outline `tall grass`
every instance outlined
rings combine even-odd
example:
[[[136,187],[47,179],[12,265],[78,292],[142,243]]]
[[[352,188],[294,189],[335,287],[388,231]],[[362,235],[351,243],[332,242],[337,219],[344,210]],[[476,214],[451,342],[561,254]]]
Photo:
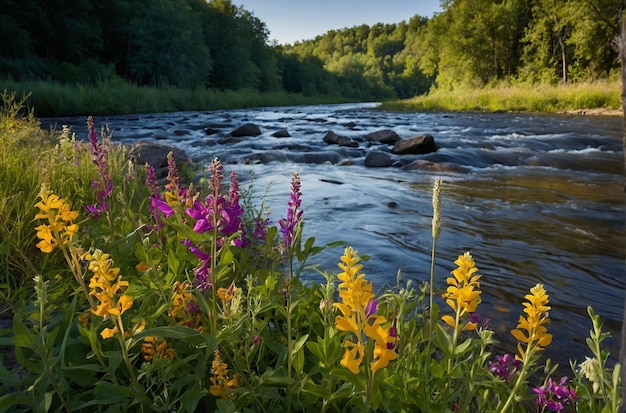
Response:
[[[404,100],[383,103],[382,109],[397,110],[437,111],[443,110],[460,111],[502,111],[525,112],[542,112],[553,113],[601,108],[611,110],[621,109],[621,83],[617,81],[598,81],[594,82],[565,85],[516,85],[498,86],[481,89],[464,89],[451,91],[435,89],[427,95]]]
[[[157,88],[131,85],[120,80],[115,80],[88,86],[76,84],[62,84],[57,82],[0,80],[0,91],[5,90],[15,92],[18,96],[29,95],[26,104],[35,110],[36,117],[90,115],[110,115],[134,113],[148,113],[190,110],[208,110],[268,106],[283,106],[307,104],[337,103],[347,101],[338,96],[308,96],[281,91],[267,92],[259,92],[255,90],[221,91],[206,88],[190,90],[173,87]]]

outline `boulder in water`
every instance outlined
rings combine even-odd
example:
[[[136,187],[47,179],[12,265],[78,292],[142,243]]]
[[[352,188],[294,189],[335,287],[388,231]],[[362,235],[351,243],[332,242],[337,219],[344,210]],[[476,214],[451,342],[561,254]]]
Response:
[[[425,154],[434,152],[437,150],[435,142],[433,136],[428,134],[424,134],[412,138],[404,139],[395,142],[392,152],[395,154]]]

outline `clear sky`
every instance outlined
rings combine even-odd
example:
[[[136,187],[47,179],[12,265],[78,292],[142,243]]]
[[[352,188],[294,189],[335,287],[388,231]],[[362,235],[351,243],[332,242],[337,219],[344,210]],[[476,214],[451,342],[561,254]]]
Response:
[[[398,23],[403,20],[407,21],[416,14],[425,17],[432,17],[435,12],[441,12],[440,0],[232,0],[233,4],[241,6],[265,23],[270,32],[269,41],[275,40],[280,44],[293,43],[297,41],[314,39],[317,35],[321,35],[332,29],[341,29],[366,24],[370,26],[376,23]]]

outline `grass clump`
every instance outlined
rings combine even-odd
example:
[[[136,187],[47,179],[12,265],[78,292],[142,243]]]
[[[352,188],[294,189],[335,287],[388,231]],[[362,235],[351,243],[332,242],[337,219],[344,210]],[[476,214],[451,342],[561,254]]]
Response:
[[[263,197],[255,198],[253,189],[241,190],[235,170],[227,173],[218,158],[210,163],[207,180],[198,187],[183,184],[174,157],[168,155],[168,173],[163,185],[151,166],[132,165],[126,147],[114,144],[88,118],[88,142],[78,142],[69,130],[59,134],[41,133],[33,116],[20,117],[23,102],[6,93],[2,125],[14,125],[0,131],[2,161],[1,190],[0,216],[2,258],[20,257],[2,268],[2,298],[13,311],[11,328],[0,329],[0,345],[15,353],[16,363],[8,368],[0,361],[0,411],[126,411],[235,412],[296,411],[525,412],[529,406],[544,412],[578,408],[587,412],[616,412],[620,405],[620,366],[608,367],[600,319],[590,308],[589,362],[572,361],[573,378],[553,378],[555,367],[542,355],[549,351],[553,333],[549,331],[549,295],[544,285],[531,286],[520,307],[520,322],[510,332],[520,345],[508,355],[496,351],[497,334],[476,315],[481,299],[481,276],[473,256],[465,251],[455,259],[440,306],[428,284],[416,285],[399,277],[396,285],[375,287],[365,274],[366,257],[339,242],[323,246],[304,236],[305,210],[299,176],[294,173],[285,214],[272,225]],[[335,273],[319,270],[313,259],[325,248],[343,247]],[[438,210],[445,183],[436,181],[432,238],[440,234]]]
[[[555,113],[598,108],[612,110],[617,110],[621,108],[621,83],[617,81],[599,81],[595,82],[562,85],[506,85],[467,90],[463,89],[450,91],[437,89],[433,90],[427,95],[399,101],[384,102],[380,108],[390,110],[441,111],[500,111],[523,112],[538,112]]]

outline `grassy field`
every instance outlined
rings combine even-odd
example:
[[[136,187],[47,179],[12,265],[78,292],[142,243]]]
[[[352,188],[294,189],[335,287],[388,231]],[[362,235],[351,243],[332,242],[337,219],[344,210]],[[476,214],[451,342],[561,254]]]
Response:
[[[465,89],[452,91],[438,90],[431,91],[428,95],[420,96],[405,100],[383,102],[382,109],[390,110],[429,111],[447,110],[452,111],[508,111],[557,113],[562,112],[576,112],[593,109],[601,109],[609,113],[619,110],[621,106],[621,82],[617,81],[604,81],[566,85],[529,85],[499,86],[491,88],[477,89]]]

